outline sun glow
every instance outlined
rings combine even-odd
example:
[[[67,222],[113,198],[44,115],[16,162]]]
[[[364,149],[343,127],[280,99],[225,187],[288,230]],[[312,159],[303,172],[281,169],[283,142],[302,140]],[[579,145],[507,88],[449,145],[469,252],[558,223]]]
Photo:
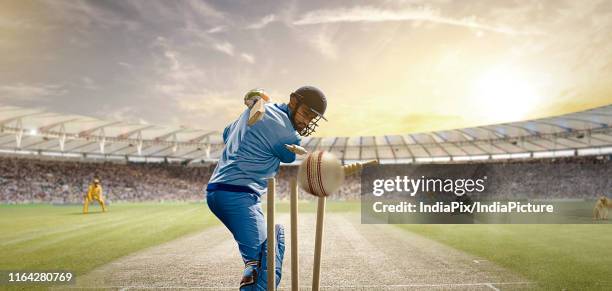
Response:
[[[472,100],[477,112],[490,121],[497,122],[515,121],[525,118],[530,111],[535,108],[542,98],[537,89],[535,80],[530,80],[526,74],[520,73],[516,70],[505,68],[498,68],[487,72],[480,77],[474,82],[472,90]]]

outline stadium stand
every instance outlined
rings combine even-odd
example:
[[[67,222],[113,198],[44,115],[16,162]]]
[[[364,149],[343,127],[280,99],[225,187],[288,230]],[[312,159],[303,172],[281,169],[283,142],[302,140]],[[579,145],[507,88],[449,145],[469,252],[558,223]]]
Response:
[[[214,164],[187,166],[176,163],[127,163],[48,159],[0,156],[0,203],[51,203],[62,204],[81,203],[87,187],[95,175],[101,178],[107,202],[164,201],[204,201],[204,196],[202,190],[214,169]],[[593,199],[612,189],[612,179],[591,179],[595,177],[612,177],[612,162],[609,156],[572,157],[494,161],[486,162],[467,162],[462,165],[478,165],[481,170],[487,173],[489,181],[494,181],[488,194],[510,199],[519,197],[523,193],[545,193],[546,197],[560,199]],[[352,176],[331,199],[346,200],[358,199],[361,192],[360,176]],[[289,186],[289,179],[296,176],[297,166],[282,166],[278,176],[277,194],[280,200],[288,200]],[[312,199],[310,195],[301,193],[301,199]],[[443,169],[445,164],[437,164],[437,169]],[[382,164],[382,168],[393,166]],[[436,173],[430,173],[435,177]]]
[[[204,197],[202,190],[214,169],[214,165],[224,146],[219,132],[215,131],[104,120],[85,116],[53,113],[40,110],[0,105],[0,203],[81,203],[86,187],[95,175],[101,177],[107,202],[134,201],[202,201]],[[594,183],[588,176],[612,177],[610,158],[612,151],[612,104],[566,115],[515,122],[441,131],[398,135],[341,137],[310,137],[302,139],[302,145],[309,151],[321,150],[330,151],[346,163],[374,159],[379,160],[382,168],[387,164],[405,165],[458,163],[483,165],[498,184],[492,186],[496,195],[512,197],[529,189],[533,193],[546,192],[550,197],[569,198],[592,198],[612,189],[611,181]],[[349,177],[343,188],[334,195],[334,199],[357,199],[362,188],[358,177]],[[280,199],[286,199],[289,177],[295,176],[298,162],[281,167],[277,186]],[[532,177],[527,181],[518,181],[522,177]]]
[[[128,201],[203,201],[202,187],[209,177],[213,168],[208,166],[184,167],[179,164],[161,163],[128,163],[104,162],[48,160],[14,157],[1,157],[0,162],[0,202],[5,203],[27,203],[44,202],[61,204],[66,203],[81,203],[85,193],[94,176],[100,177],[104,191],[104,196],[109,202]]]
[[[581,155],[603,155],[612,153],[612,104],[579,112],[538,119],[449,130],[398,135],[339,137],[305,137],[301,143],[308,151],[323,150],[331,152],[344,161],[352,161],[376,159],[386,163],[398,163],[415,162],[420,163],[534,157],[551,157]],[[7,153],[44,156],[81,157],[92,159],[146,161],[170,160],[192,163],[216,161],[224,147],[219,131],[102,120],[84,116],[52,113],[34,109],[0,106],[0,153]]]

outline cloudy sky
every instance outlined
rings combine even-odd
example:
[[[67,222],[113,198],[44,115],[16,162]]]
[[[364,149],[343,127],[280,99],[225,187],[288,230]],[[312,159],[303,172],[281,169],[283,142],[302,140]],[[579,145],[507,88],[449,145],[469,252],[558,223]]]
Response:
[[[536,1],[448,1],[444,0],[330,1],[23,1],[2,0],[0,4],[0,104],[42,108],[57,112],[76,113],[104,118],[212,129],[222,128],[243,110],[242,97],[251,88],[262,87],[269,91],[275,101],[284,102],[291,91],[304,84],[319,86],[328,96],[328,121],[318,134],[322,136],[375,135],[447,129],[555,115],[612,103],[612,1],[566,0]]]

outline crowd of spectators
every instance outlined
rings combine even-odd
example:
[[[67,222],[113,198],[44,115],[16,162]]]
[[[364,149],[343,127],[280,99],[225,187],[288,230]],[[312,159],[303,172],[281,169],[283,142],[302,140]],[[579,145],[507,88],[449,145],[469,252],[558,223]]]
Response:
[[[509,200],[538,199],[547,200],[556,199],[594,199],[601,196],[610,196],[612,192],[612,161],[610,156],[583,156],[575,157],[528,159],[474,161],[459,163],[415,164],[399,165],[387,165],[370,172],[367,177],[362,177],[369,189],[373,186],[367,185],[377,179],[393,179],[406,176],[413,180],[421,180],[423,186],[426,180],[433,186],[436,180],[441,184],[447,181],[451,181],[454,187],[465,189],[465,182],[468,178],[473,181],[482,179],[484,187],[482,192],[473,191],[467,195],[477,199]],[[429,196],[444,197],[451,199],[455,198],[457,193],[419,188],[418,193],[425,191]],[[405,195],[407,191],[401,190],[394,190],[387,193],[385,197],[392,198]],[[471,189],[475,188],[473,183]]]
[[[549,159],[531,159],[516,163],[505,162],[484,167],[481,171],[487,174],[490,182],[490,186],[486,194],[511,199],[527,198],[532,199],[593,199],[601,196],[612,194],[612,162],[609,156],[591,156],[587,157],[569,157]]]
[[[110,202],[167,201],[204,201],[203,190],[214,169],[214,164],[185,165],[170,163],[99,162],[79,160],[43,159],[0,156],[0,203],[56,203],[60,204],[81,203],[88,186],[95,177],[100,177],[105,199]],[[487,175],[489,183],[487,195],[509,198],[534,198],[530,193],[538,197],[557,198],[591,198],[611,193],[612,187],[612,163],[609,156],[597,157],[576,157],[549,159],[512,160],[478,163],[466,163],[463,174],[474,177]],[[433,165],[379,165],[391,169],[399,175],[410,175],[410,173],[425,173],[434,177],[450,169],[443,164]],[[332,195],[331,199],[346,200],[359,199],[361,192],[361,176],[349,176],[340,190]],[[297,175],[298,166],[282,166],[277,177],[277,199],[287,200],[289,196],[289,181]],[[300,199],[313,199],[312,196],[300,191]],[[408,171],[403,167],[419,167],[421,172]]]
[[[0,157],[0,203],[31,203],[46,202],[62,204],[67,203],[81,203],[89,185],[95,176],[100,178],[103,189],[103,196],[108,202],[127,201],[194,201],[203,200],[202,187],[208,180],[215,167],[209,166],[186,167],[179,164],[159,163],[131,163],[49,160],[7,157]]]

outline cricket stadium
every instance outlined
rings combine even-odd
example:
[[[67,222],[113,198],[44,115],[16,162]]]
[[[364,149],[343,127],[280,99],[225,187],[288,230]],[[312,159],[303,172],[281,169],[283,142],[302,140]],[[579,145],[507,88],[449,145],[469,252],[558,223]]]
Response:
[[[31,269],[74,270],[79,288],[183,288],[236,289],[235,277],[242,269],[232,236],[217,223],[203,202],[202,187],[210,177],[223,144],[217,132],[136,124],[12,107],[2,107],[2,211],[3,247],[2,270]],[[612,107],[608,106],[550,118],[445,131],[373,137],[306,138],[303,143],[306,150],[331,152],[346,164],[370,160],[380,161],[378,166],[426,164],[489,164],[498,167],[516,166],[507,179],[520,180],[526,170],[530,180],[522,183],[538,186],[540,191],[555,191],[553,200],[571,202],[586,210],[575,216],[572,224],[502,225],[422,225],[414,224],[380,225],[360,224],[360,177],[350,176],[328,200],[320,279],[323,289],[495,289],[582,288],[605,289],[606,280],[599,280],[610,272],[608,244],[611,238],[606,220],[593,220],[591,209],[598,198],[597,185],[580,185],[589,181],[581,172],[596,166],[611,175],[612,138],[609,127],[612,122]],[[303,287],[310,286],[317,202],[313,197],[298,189],[299,275]],[[297,175],[297,165],[284,165],[276,178],[276,220],[289,226],[291,182]],[[103,212],[94,200],[86,217],[82,213],[83,196],[93,176],[100,178],[109,212]],[[279,288],[290,288],[291,277],[285,275]],[[584,192],[565,192],[580,187]]]
[[[612,135],[612,1],[509,1],[239,1],[187,0],[175,1],[9,0],[0,2],[0,267],[0,290],[612,290]]]

